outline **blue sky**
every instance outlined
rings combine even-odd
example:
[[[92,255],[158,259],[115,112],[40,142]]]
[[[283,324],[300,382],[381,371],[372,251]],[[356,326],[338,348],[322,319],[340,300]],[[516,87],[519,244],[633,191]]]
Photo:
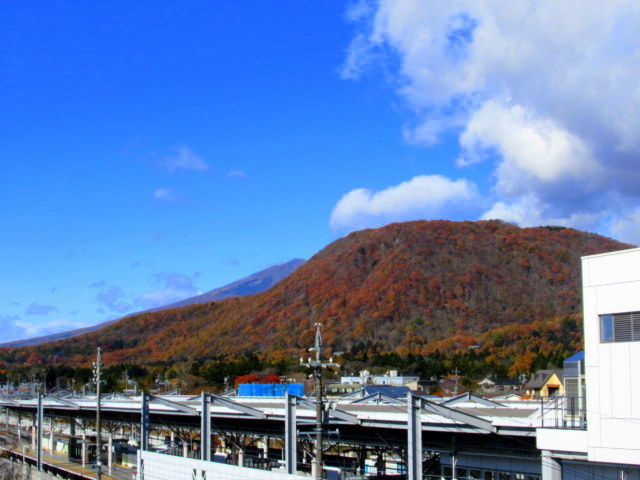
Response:
[[[96,323],[214,288],[266,267],[297,257],[308,258],[332,240],[353,230],[411,218],[501,218],[521,225],[560,224],[587,229],[630,241],[640,241],[638,189],[639,87],[637,8],[631,0],[585,12],[572,0],[560,5],[544,0],[527,9],[501,8],[498,2],[341,1],[326,0],[224,1],[214,2],[3,2],[0,6],[0,159],[2,163],[0,262],[4,269],[0,282],[0,341],[29,337]]]

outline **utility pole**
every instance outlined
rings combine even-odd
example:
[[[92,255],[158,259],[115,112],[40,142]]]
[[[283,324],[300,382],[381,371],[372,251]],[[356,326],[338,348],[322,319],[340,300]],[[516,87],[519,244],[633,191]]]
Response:
[[[97,347],[97,357],[94,363],[94,376],[96,384],[96,476],[97,480],[101,480],[101,406],[101,371],[102,367],[101,358],[101,348]]]
[[[458,391],[459,371],[456,367],[452,372],[453,374],[454,386],[454,390],[453,395],[457,397]]]
[[[332,356],[327,364],[321,361],[321,357],[323,345],[322,346],[321,323],[315,323],[316,330],[314,347],[308,350],[315,351],[315,361],[310,356],[307,363],[301,358],[301,364],[313,369],[316,383],[315,387],[316,407],[316,417],[315,440],[316,446],[315,469],[315,479],[323,479],[323,411],[324,411],[322,391],[322,370],[331,367],[337,367],[340,365],[333,362]]]

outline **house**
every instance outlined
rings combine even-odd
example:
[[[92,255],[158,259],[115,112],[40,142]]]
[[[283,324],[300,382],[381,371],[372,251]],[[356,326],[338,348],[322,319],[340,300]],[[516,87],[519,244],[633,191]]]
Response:
[[[417,382],[413,382],[406,385],[408,387],[412,390],[417,390],[415,391],[426,393],[430,393],[433,391],[438,389],[439,385],[439,380],[433,376],[430,380],[418,380]]]
[[[362,370],[358,376],[345,376],[341,377],[341,383],[346,385],[353,384],[367,385],[368,384],[379,385],[402,386],[419,381],[419,376],[399,375],[397,370],[391,370],[382,375],[372,375],[366,370]]]
[[[518,378],[492,377],[487,377],[479,382],[477,383],[480,388],[483,395],[500,395],[511,392],[519,392],[522,388],[522,381]]]
[[[564,395],[565,391],[563,381],[563,374],[562,370],[539,370],[532,374],[530,380],[525,386],[527,394],[533,398],[546,398]]]
[[[328,395],[336,395],[338,396],[347,394],[358,391],[362,389],[362,384],[356,383],[342,383],[332,382],[325,384],[325,390]]]
[[[405,399],[410,391],[409,387],[403,386],[375,385],[366,385],[360,389],[344,395],[341,397],[346,398],[364,398],[375,395],[381,395],[385,397],[397,399]]]

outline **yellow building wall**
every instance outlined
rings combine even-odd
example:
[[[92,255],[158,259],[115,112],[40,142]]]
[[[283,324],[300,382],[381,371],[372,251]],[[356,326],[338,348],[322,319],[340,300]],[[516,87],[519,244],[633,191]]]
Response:
[[[555,373],[547,380],[547,381],[540,391],[540,395],[543,397],[549,397],[549,392],[548,385],[559,385],[556,395],[561,396],[565,394],[564,386],[563,383]]]

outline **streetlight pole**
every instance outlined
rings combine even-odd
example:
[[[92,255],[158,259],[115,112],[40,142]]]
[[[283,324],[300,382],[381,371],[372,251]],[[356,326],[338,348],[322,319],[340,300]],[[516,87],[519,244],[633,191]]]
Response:
[[[97,347],[97,355],[96,362],[94,362],[94,373],[96,385],[96,476],[97,480],[101,480],[101,370],[102,366],[101,359],[101,348]]]

